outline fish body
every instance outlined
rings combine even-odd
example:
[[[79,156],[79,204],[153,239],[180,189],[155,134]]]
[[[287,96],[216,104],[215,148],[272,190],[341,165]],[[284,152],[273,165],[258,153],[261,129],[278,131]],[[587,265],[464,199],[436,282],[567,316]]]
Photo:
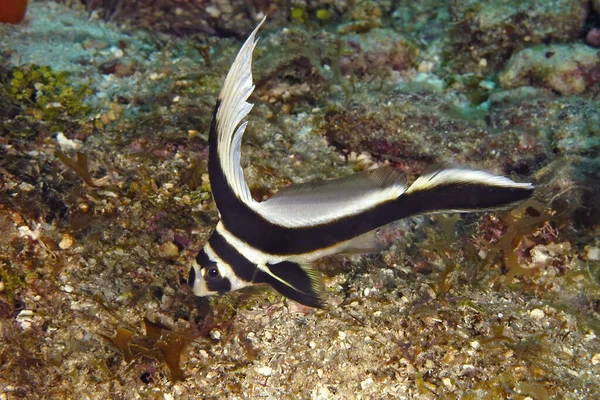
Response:
[[[383,167],[332,180],[321,180],[285,187],[263,202],[257,202],[251,196],[240,164],[241,140],[247,124],[243,120],[253,107],[247,100],[253,90],[251,64],[256,34],[263,22],[264,17],[241,48],[226,78],[214,109],[209,135],[209,156],[208,169],[212,193],[221,218],[215,230],[194,261],[187,281],[197,296],[213,295],[239,289],[253,284],[266,283],[288,298],[312,307],[323,307],[321,274],[310,267],[312,262],[324,256],[339,253],[372,253],[385,249],[374,234],[376,229],[391,222],[415,215],[430,213],[483,211],[506,208],[531,196],[534,188],[530,183],[520,183],[479,170],[456,168],[438,170],[421,176],[409,187],[404,175],[396,168]]]

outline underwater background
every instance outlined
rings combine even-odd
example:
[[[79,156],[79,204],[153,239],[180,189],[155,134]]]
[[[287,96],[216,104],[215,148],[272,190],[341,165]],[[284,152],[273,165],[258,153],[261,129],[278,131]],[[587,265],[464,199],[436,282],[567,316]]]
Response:
[[[420,1],[100,0],[30,1],[22,21],[15,0],[0,4],[0,40],[0,398],[161,399],[384,399],[399,398],[438,399],[580,399],[600,397],[600,0],[428,0]],[[267,18],[254,54],[255,104],[242,148],[242,164],[254,199],[264,199],[289,183],[336,177],[387,164],[403,170],[411,181],[438,164],[453,164],[480,168],[536,185],[535,197],[509,212],[419,217],[396,222],[379,233],[391,246],[382,254],[325,258],[316,264],[326,277],[326,309],[315,311],[263,287],[212,298],[195,298],[185,283],[190,264],[218,220],[207,175],[207,139],[211,115],[221,84],[242,42],[265,14]]]

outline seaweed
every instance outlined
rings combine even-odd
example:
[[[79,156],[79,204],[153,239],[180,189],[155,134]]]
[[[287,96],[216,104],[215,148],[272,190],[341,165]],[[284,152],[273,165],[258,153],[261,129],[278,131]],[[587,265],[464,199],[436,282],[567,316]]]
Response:
[[[461,250],[457,247],[458,237],[456,230],[456,225],[461,219],[459,214],[455,214],[451,216],[445,215],[440,215],[435,217],[439,230],[434,231],[434,236],[422,246],[422,249],[432,252],[438,256],[441,260],[444,268],[439,274],[435,291],[438,296],[444,296],[452,287],[448,281],[450,275],[458,266],[455,255]]]
[[[504,334],[506,326],[500,323],[491,326],[492,336],[481,340],[481,344],[491,344],[499,342],[503,342],[514,343],[514,340]]]
[[[75,160],[70,158],[60,151],[56,150],[55,155],[69,168],[75,172],[86,184],[93,188],[101,188],[105,190],[110,190],[120,192],[120,190],[117,186],[108,184],[106,182],[108,176],[95,180],[89,170],[88,158],[86,154],[81,152],[77,152]]]
[[[120,327],[116,328],[116,335],[113,337],[101,334],[99,335],[105,339],[120,351],[125,361],[129,363],[143,358],[147,358],[159,361],[164,362],[170,372],[172,381],[180,381],[186,378],[180,366],[181,354],[186,347],[197,335],[197,331],[191,328],[174,331],[164,325],[144,319],[145,335],[141,337],[137,336],[131,331],[125,328]]]
[[[77,156],[75,160],[68,157],[63,153],[59,151],[56,151],[56,155],[65,165],[71,169],[86,183],[92,187],[97,187],[89,171],[87,155],[81,152],[77,152]]]
[[[452,216],[442,215],[432,218],[436,225],[429,233],[428,239],[419,246],[425,256],[423,261],[426,265],[439,264],[442,268],[438,273],[438,277],[433,289],[438,296],[442,297],[448,294],[453,288],[451,280],[457,271],[468,268],[472,273],[468,279],[475,284],[483,278],[482,271],[489,271],[491,266],[499,260],[504,282],[509,285],[518,276],[533,276],[543,267],[534,263],[527,264],[530,257],[529,252],[536,245],[557,242],[561,237],[561,231],[568,222],[568,218],[575,211],[575,205],[569,201],[567,205],[546,205],[539,200],[531,199],[500,215],[491,214],[481,219],[471,240],[457,233],[457,224],[462,218],[457,214]],[[563,212],[557,213],[554,208],[561,208]]]
[[[571,202],[567,205],[566,210],[558,214],[552,207],[534,199],[530,199],[509,212],[505,213],[501,219],[505,226],[505,230],[496,242],[487,245],[487,254],[481,263],[481,268],[486,269],[492,265],[499,257],[506,271],[505,282],[510,284],[515,277],[534,274],[540,268],[536,267],[528,268],[523,266],[520,260],[520,255],[524,256],[526,248],[531,247],[535,243],[536,235],[539,242],[550,242],[556,240],[558,233],[551,223],[555,223],[559,225],[565,221],[566,216],[570,215],[575,209]],[[529,239],[529,244],[525,243],[525,239]],[[548,231],[553,232],[548,235]]]

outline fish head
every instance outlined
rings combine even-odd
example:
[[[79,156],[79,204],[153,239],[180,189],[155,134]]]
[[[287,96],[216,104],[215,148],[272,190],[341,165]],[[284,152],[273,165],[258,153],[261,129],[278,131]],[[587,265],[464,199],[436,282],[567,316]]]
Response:
[[[237,276],[232,266],[220,259],[213,250],[208,242],[198,254],[192,264],[188,278],[188,284],[196,296],[210,296],[218,294],[222,294],[234,290],[238,290],[253,283],[241,279]]]

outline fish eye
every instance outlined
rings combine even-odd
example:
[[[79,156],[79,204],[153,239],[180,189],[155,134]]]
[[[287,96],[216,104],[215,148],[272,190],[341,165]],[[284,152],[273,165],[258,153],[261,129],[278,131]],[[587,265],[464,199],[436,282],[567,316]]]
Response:
[[[207,270],[207,274],[208,278],[213,279],[219,277],[219,271],[217,267],[212,267]]]

